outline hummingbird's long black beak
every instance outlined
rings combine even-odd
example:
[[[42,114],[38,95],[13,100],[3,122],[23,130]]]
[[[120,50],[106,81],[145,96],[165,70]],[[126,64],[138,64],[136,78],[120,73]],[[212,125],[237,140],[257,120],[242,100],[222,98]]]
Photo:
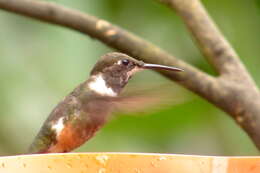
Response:
[[[141,68],[146,69],[155,69],[162,70],[177,71],[183,71],[185,70],[176,67],[164,66],[165,65],[152,64],[148,64],[144,63],[141,67]]]

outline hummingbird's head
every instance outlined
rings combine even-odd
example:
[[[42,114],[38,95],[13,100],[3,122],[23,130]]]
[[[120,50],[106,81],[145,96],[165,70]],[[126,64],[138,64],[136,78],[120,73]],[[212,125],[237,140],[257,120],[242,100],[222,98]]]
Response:
[[[139,61],[125,54],[113,52],[114,53],[108,53],[102,56],[100,60],[96,63],[90,74],[91,75],[89,84],[89,88],[95,91],[96,93],[107,96],[117,96],[127,83],[128,81],[132,76],[132,75],[141,70],[146,69],[162,69],[174,71],[182,71],[184,70],[178,68],[160,65],[154,64],[147,64],[141,61]]]

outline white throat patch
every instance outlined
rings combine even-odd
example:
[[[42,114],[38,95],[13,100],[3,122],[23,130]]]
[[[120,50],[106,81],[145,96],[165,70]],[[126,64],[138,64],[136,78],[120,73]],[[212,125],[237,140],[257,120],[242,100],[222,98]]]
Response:
[[[92,77],[93,81],[92,81],[88,84],[89,88],[90,89],[95,92],[104,96],[110,96],[114,97],[117,96],[117,93],[114,92],[112,88],[111,88],[106,85],[106,81],[103,78],[102,74],[97,74],[99,75],[96,75]]]

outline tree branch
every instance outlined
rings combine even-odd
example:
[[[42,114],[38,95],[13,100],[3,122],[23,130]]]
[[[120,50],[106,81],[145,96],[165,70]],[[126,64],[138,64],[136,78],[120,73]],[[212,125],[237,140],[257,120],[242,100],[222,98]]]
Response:
[[[237,122],[250,136],[258,148],[260,148],[260,93],[234,51],[217,29],[198,0],[161,0],[177,10],[191,30],[205,55],[209,58],[210,63],[214,66],[221,75],[219,78],[212,77],[184,62],[178,59],[152,44],[104,20],[70,9],[61,6],[53,3],[33,0],[0,0],[0,8],[9,11],[50,23],[56,24],[62,26],[81,32],[99,40],[111,47],[143,61],[150,63],[169,65],[173,65],[184,69],[185,73],[175,73],[159,71],[164,75],[203,97],[223,110],[231,115]]]
[[[177,12],[183,19],[185,23],[197,42],[199,47],[209,61],[221,75],[217,79],[216,85],[212,87],[212,93],[207,93],[213,95],[210,101],[232,116],[240,126],[242,126],[252,139],[260,150],[260,94],[256,85],[236,53],[228,42],[218,29],[199,0],[160,0],[161,2],[166,4],[171,8],[175,9]],[[220,90],[222,92],[214,92]]]
[[[41,1],[29,0],[0,0],[0,8],[19,14],[37,19],[43,21],[67,27],[83,33],[98,39],[109,46],[122,52],[149,63],[162,64],[176,66],[181,68],[185,70],[185,73],[180,74],[169,72],[161,72],[165,75],[176,81],[180,81],[180,83],[191,90],[195,92],[203,93],[202,86],[209,85],[206,83],[211,83],[213,79],[208,75],[195,68],[184,62],[178,59],[152,44],[138,37],[133,34],[114,25],[104,20],[99,19],[93,16],[88,15],[75,10],[69,9],[61,6],[54,3]],[[198,84],[194,85],[194,82]]]
[[[170,7],[176,10],[178,14],[182,17],[185,23],[198,43],[201,50],[219,73],[227,75],[231,73],[233,74],[237,74],[244,75],[246,79],[249,79],[250,77],[247,72],[240,60],[238,56],[231,46],[216,26],[199,0],[160,0],[165,3]]]

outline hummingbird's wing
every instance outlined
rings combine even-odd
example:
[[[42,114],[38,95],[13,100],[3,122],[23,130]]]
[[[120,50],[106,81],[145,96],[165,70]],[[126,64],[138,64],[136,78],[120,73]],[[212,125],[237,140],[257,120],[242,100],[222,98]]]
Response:
[[[174,99],[176,105],[176,100],[180,101],[180,98],[186,98],[178,96],[178,94],[173,94],[169,88],[160,86],[154,87],[128,87],[128,90],[117,97],[97,97],[93,98],[93,94],[85,87],[86,83],[80,85],[55,107],[43,125],[40,131],[33,142],[28,153],[43,153],[64,152],[68,152],[78,147],[93,136],[106,122],[111,112],[119,113],[124,113],[143,112],[148,109],[150,111],[159,108],[165,107],[166,103],[172,105]]]
[[[132,85],[128,86],[124,92],[119,96],[118,97],[113,99],[114,107],[114,114],[128,114],[145,113],[149,113],[170,107],[177,104],[180,104],[187,100],[188,97],[178,88],[172,86],[172,84],[166,84],[160,85],[156,84],[158,85],[140,86],[136,86]]]

